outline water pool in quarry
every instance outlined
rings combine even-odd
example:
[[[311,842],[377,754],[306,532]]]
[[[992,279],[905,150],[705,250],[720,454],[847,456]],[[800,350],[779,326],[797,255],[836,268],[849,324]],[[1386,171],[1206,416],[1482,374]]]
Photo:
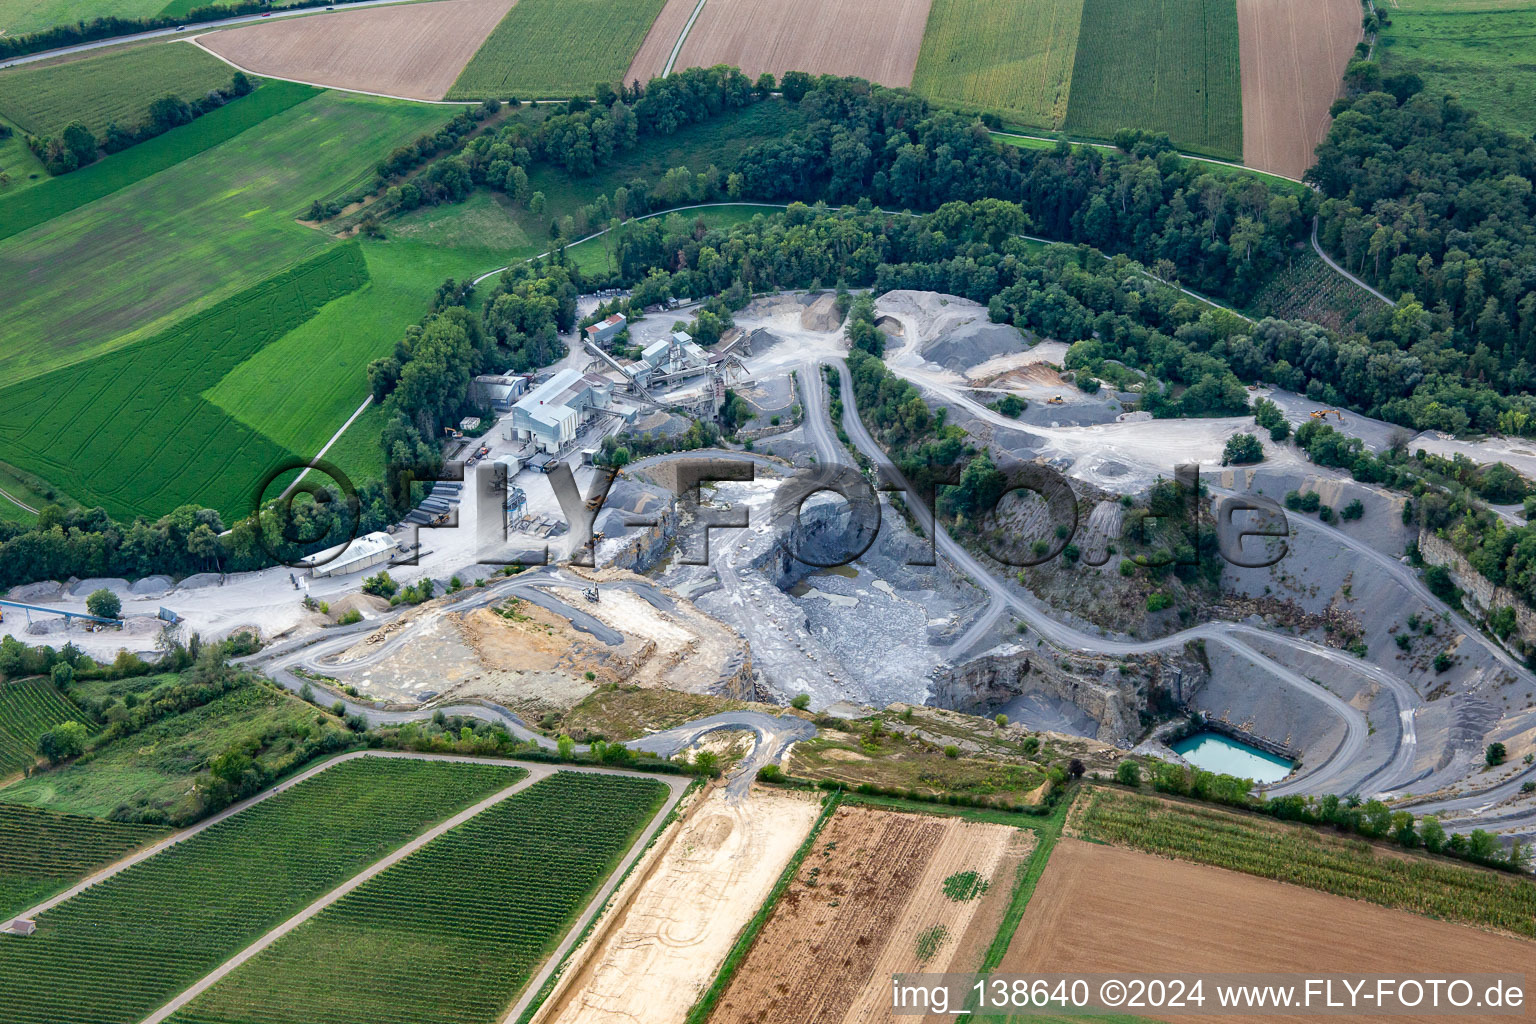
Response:
[[[1258,783],[1272,783],[1285,778],[1293,768],[1293,762],[1224,735],[1208,731],[1201,731],[1175,743],[1172,749],[1190,763],[1203,770],[1250,779]]]

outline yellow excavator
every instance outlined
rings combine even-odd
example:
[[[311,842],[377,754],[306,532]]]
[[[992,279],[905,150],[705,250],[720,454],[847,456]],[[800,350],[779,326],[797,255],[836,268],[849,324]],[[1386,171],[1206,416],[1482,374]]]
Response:
[[[1054,405],[1064,405],[1065,403],[1064,399],[1061,395],[1056,395],[1051,397],[1047,400],[1047,404]]]
[[[1326,421],[1328,415],[1334,415],[1340,424],[1345,423],[1344,418],[1338,410],[1334,409],[1322,409],[1312,411],[1309,415],[1313,420]]]

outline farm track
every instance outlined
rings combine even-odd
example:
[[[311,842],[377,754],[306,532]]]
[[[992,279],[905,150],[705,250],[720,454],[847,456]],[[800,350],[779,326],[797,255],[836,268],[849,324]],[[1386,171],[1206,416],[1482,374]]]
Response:
[[[9,493],[3,489],[0,489],[0,497],[14,504],[27,512],[34,514],[38,514],[40,510],[32,507]]]
[[[361,885],[419,851],[443,835],[538,782],[563,772],[651,779],[668,787],[666,799],[617,867],[589,903],[539,973],[525,986],[529,998],[536,994],[613,891],[619,879],[648,844],[693,780],[687,777],[653,775],[591,766],[554,765],[452,755],[366,750],[344,754],[285,781],[214,816],[97,871],[65,891],[15,916],[5,930],[12,930],[19,920],[35,918],[134,866],[141,863],[336,766],[362,758],[474,764],[522,768],[528,775],[418,836],[326,893],[242,949],[145,1019],[146,1024],[164,1021],[248,960]]]
[[[595,767],[554,765],[401,752],[359,751],[322,766],[320,770],[355,756],[379,756],[418,760],[447,760],[516,765],[528,772],[525,777],[445,821],[360,872],[261,937],[144,1020],[143,1024],[160,1024],[258,954],[364,884],[447,834],[515,795],[561,772],[648,778],[668,786],[668,797],[598,893],[590,900],[580,918],[574,922],[560,946],[549,957],[544,968],[524,986],[527,995],[506,1015],[513,1020],[539,990],[604,903],[632,862],[648,844],[693,780],[685,778],[647,775]]]

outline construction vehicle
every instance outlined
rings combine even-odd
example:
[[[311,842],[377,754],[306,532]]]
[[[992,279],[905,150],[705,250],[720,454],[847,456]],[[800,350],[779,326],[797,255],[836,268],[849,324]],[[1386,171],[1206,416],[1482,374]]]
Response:
[[[1309,415],[1313,420],[1325,421],[1327,416],[1331,414],[1336,417],[1340,424],[1345,422],[1344,418],[1338,410],[1334,409],[1322,409],[1312,411]]]
[[[456,439],[462,439],[463,435],[462,432],[455,428],[451,427],[443,427],[446,436]]]
[[[583,589],[583,595],[587,601],[595,603],[600,601],[599,590],[595,587]]]
[[[1048,404],[1053,405],[1064,405],[1065,401],[1063,397],[1059,395],[1054,395],[1048,399]]]

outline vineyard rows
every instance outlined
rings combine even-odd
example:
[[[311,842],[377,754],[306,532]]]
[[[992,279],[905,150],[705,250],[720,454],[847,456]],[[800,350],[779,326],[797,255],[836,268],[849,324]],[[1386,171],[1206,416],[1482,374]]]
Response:
[[[489,809],[359,887],[229,975],[170,1020],[172,1024],[488,1024],[497,1021],[556,945],[664,801],[667,786],[645,778],[560,772]]]
[[[1086,838],[1251,874],[1389,907],[1536,937],[1536,884],[1503,876],[1488,870],[1425,858],[1395,857],[1376,853],[1366,842],[1326,836],[1309,828],[1101,789],[1094,791],[1078,823]]]
[[[74,815],[59,814],[27,806],[0,804],[0,922],[44,899],[77,880],[166,834],[166,830],[152,826],[117,822]]]
[[[37,742],[42,735],[63,722],[72,720],[82,722],[90,732],[98,732],[98,727],[50,683],[42,679],[29,679],[0,686],[0,776],[9,775],[37,761]]]
[[[40,916],[34,936],[0,940],[0,1019],[9,1024],[134,1024],[292,914],[432,825],[526,775],[521,769],[491,765],[371,758],[343,762],[108,879]]]

